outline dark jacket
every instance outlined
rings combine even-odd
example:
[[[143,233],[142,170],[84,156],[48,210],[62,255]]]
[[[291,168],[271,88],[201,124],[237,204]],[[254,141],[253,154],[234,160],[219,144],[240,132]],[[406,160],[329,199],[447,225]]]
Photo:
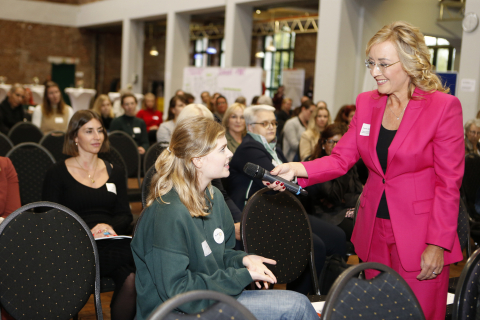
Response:
[[[131,136],[135,141],[139,147],[144,147],[145,151],[149,149],[149,144],[148,135],[145,122],[141,119],[134,117],[123,115],[113,120],[110,125],[110,131],[120,130],[125,132]],[[135,132],[134,130],[139,130],[139,132]]]
[[[242,171],[246,163],[249,162],[256,164],[265,169],[270,171],[275,167],[272,162],[273,158],[261,143],[254,140],[254,138],[247,134],[235,153],[230,163],[230,175],[228,179],[228,192],[230,196],[240,210],[243,210],[246,198],[246,193],[251,181],[253,180],[253,182],[249,192],[248,197],[252,196],[255,192],[265,187],[260,179],[254,179],[248,176]],[[287,161],[285,157],[279,148],[276,149],[278,157],[282,162],[286,163]]]
[[[12,109],[7,96],[0,104],[0,112],[2,115],[2,128],[5,128],[9,130],[17,123],[19,122],[23,122],[24,118],[24,113],[23,108],[21,105],[17,107]]]

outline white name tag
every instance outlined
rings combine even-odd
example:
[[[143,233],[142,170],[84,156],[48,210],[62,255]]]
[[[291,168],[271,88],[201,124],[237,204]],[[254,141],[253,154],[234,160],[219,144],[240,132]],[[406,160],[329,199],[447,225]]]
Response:
[[[218,228],[214,230],[213,236],[215,241],[219,244],[223,243],[224,239],[224,235],[223,231],[219,228]]]
[[[207,256],[212,253],[212,252],[208,244],[205,239],[205,241],[202,242],[202,247],[204,252],[204,256]]]
[[[64,121],[63,117],[55,117],[55,123],[64,123]]]
[[[159,120],[159,117],[157,116],[153,116],[152,119],[155,120]]]
[[[141,128],[139,127],[134,127],[133,130],[134,134],[140,134],[141,132]]]
[[[369,136],[370,130],[370,126],[372,125],[364,123],[361,130],[360,135],[363,136]]]
[[[113,183],[106,183],[106,187],[109,192],[111,192],[115,194],[117,194],[116,189],[116,185]]]

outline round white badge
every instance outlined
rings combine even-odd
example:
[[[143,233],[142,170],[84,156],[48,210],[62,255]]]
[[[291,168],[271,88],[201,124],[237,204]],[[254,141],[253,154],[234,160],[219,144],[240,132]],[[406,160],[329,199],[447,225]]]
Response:
[[[213,236],[215,241],[219,244],[223,243],[224,239],[224,235],[223,231],[219,228],[218,228],[214,230]]]

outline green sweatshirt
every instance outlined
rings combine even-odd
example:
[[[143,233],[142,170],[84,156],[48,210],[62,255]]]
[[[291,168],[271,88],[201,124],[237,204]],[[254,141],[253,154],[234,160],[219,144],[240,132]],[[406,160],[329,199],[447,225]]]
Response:
[[[120,130],[125,132],[133,138],[139,147],[143,147],[147,151],[149,147],[149,142],[148,135],[145,122],[141,119],[135,117],[131,117],[126,115],[123,115],[119,117],[112,120],[109,130],[111,131]]]
[[[145,320],[152,311],[162,303],[178,294],[194,290],[214,290],[231,296],[237,297],[252,280],[248,270],[244,267],[242,262],[245,252],[232,250],[235,244],[235,236],[233,220],[222,194],[218,189],[214,188],[213,206],[208,217],[192,218],[189,212],[180,200],[177,192],[173,189],[161,198],[169,204],[162,203],[159,198],[144,211],[131,244],[136,267],[136,276],[135,281],[137,293],[137,320]],[[179,310],[186,313],[195,313],[208,307],[213,301],[202,300],[182,305]]]

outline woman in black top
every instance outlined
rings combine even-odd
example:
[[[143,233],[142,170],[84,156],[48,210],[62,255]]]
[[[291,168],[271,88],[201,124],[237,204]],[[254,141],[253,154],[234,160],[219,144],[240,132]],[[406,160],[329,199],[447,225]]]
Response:
[[[80,110],[74,114],[69,124],[64,143],[63,153],[73,156],[63,162],[59,162],[48,171],[43,186],[43,200],[55,202],[64,205],[75,212],[86,222],[95,238],[105,237],[125,234],[132,221],[132,215],[129,207],[125,177],[123,168],[113,166],[109,163],[98,158],[98,152],[108,151],[109,146],[107,134],[99,115],[90,110]],[[100,277],[107,276],[114,278],[116,288],[111,303],[111,319],[133,319],[135,312],[136,295],[134,282],[135,274],[135,268],[130,246],[130,239],[97,240],[100,263]]]

